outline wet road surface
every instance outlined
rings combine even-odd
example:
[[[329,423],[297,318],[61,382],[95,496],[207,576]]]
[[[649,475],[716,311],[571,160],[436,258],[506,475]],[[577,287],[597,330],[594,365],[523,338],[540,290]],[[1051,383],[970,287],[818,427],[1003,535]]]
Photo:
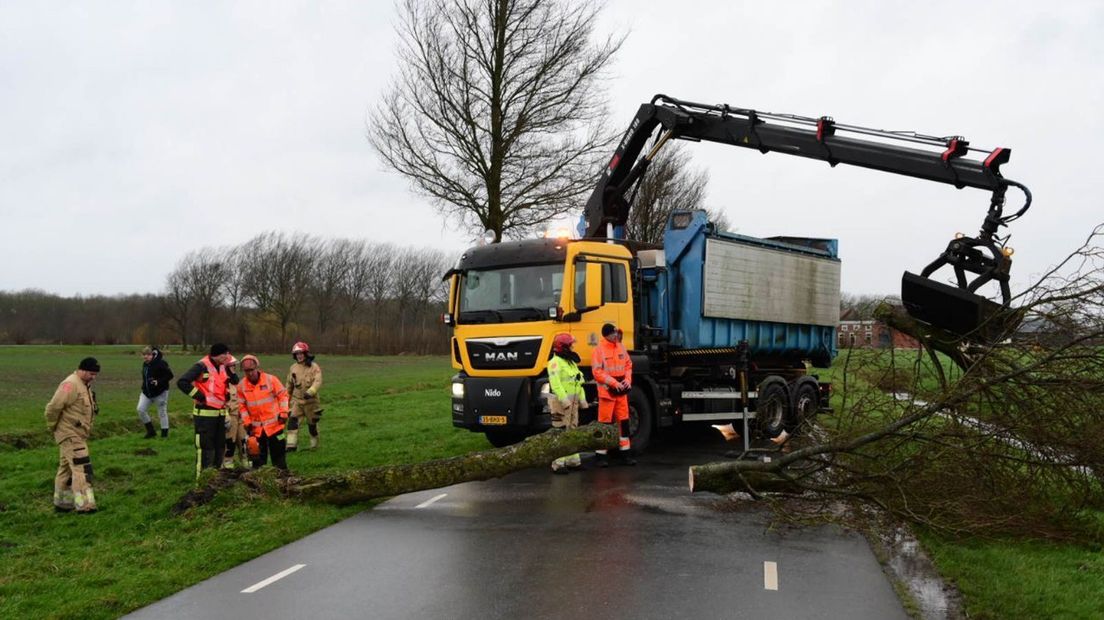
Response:
[[[133,618],[243,617],[248,618],[598,618],[604,620],[627,618],[906,618],[903,608],[864,538],[830,526],[772,531],[768,513],[729,498],[687,493],[687,466],[720,458],[717,446],[680,444],[645,454],[638,466],[590,470],[557,477],[542,470],[521,471],[504,478],[403,495],[133,613]]]

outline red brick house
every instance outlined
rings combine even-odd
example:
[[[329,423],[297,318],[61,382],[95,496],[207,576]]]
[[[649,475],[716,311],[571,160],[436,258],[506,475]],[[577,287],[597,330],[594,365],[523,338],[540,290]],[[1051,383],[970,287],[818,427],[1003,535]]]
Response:
[[[893,348],[912,349],[919,348],[919,343],[911,337],[891,328],[881,321],[870,319],[854,319],[855,311],[848,309],[842,313],[837,330],[837,344],[840,349],[847,348]]]

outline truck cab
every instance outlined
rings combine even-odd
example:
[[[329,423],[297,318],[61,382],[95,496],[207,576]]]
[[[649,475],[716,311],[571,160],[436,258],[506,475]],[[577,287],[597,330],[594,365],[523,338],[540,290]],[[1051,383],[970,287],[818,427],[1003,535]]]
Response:
[[[452,418],[454,426],[485,433],[493,445],[505,445],[552,426],[545,395],[549,393],[546,368],[554,335],[567,332],[576,338],[575,350],[587,368],[604,322],[622,327],[626,349],[633,349],[634,317],[631,270],[632,253],[625,245],[597,241],[545,238],[477,246],[464,253],[449,273],[450,291],[446,321],[452,325],[452,366],[458,371],[452,381]]]

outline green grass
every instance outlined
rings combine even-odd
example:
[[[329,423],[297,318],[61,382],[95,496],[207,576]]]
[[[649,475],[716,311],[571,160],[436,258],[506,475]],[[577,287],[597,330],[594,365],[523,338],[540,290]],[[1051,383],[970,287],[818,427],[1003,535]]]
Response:
[[[945,578],[956,583],[964,596],[968,617],[980,619],[1104,618],[1104,554],[1098,549],[1035,542],[1011,541],[966,542],[922,534],[921,540]]]
[[[145,605],[364,509],[366,505],[342,508],[269,500],[248,501],[232,493],[183,517],[170,517],[169,508],[194,484],[194,452],[185,396],[174,389],[169,401],[174,423],[169,439],[144,440],[135,412],[140,381],[140,358],[137,347],[0,347],[0,402],[4,403],[0,434],[31,439],[33,447],[21,449],[0,445],[0,617],[115,617]],[[321,423],[322,449],[288,455],[291,468],[301,474],[445,457],[489,447],[481,435],[451,428],[447,380],[453,372],[445,357],[320,357],[326,382],[322,395],[327,409]],[[94,515],[54,514],[50,500],[57,453],[43,421],[43,408],[57,384],[87,354],[97,355],[103,368],[95,388],[102,408],[90,446],[95,472],[95,491],[101,511]],[[282,377],[291,361],[284,356],[263,356],[263,366]],[[171,354],[169,360],[178,376],[199,356]]]

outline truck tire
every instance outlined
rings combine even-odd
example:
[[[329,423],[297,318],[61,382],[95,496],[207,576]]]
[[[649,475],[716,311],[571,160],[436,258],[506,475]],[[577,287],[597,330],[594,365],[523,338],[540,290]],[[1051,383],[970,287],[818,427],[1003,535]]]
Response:
[[[774,438],[780,435],[786,429],[791,417],[791,411],[789,393],[784,382],[779,381],[766,382],[759,392],[756,409],[756,418],[759,422],[759,427],[768,438]]]
[[[791,434],[800,432],[815,416],[819,408],[819,391],[815,382],[809,381],[802,381],[795,386],[792,419],[786,427]]]
[[[643,452],[649,445],[654,424],[654,416],[649,400],[642,389],[634,386],[629,395],[628,402],[630,418],[629,422],[630,428],[630,446],[638,454]]]
[[[485,436],[493,447],[500,448],[515,444],[525,439],[528,435],[523,431],[485,431]]]

